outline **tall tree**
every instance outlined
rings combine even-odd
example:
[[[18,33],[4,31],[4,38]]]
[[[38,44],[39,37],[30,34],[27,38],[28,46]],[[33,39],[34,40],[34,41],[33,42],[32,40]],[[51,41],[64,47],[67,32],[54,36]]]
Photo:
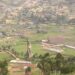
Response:
[[[28,38],[26,39],[27,41],[27,50],[25,55],[25,59],[27,59],[27,60],[31,58],[33,54],[32,53],[31,49],[31,45]]]
[[[49,53],[44,54],[46,55],[41,55],[39,56],[39,60],[38,65],[37,65],[40,70],[42,71],[43,75],[50,75],[51,73],[52,63]]]
[[[55,65],[56,63],[56,71],[60,73],[61,71],[62,66],[63,68],[64,62],[64,57],[59,53],[58,53],[55,58],[56,62]]]

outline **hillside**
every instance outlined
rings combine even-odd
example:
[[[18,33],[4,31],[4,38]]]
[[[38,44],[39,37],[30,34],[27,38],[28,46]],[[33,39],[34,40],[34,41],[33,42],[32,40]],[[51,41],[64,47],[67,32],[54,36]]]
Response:
[[[11,75],[62,75],[70,75],[75,74],[75,0],[0,0],[0,73],[1,75],[5,75],[7,73]],[[28,71],[29,70],[31,71]]]
[[[44,21],[53,20],[54,22],[54,18],[56,21],[55,17],[56,19],[58,15],[58,17],[64,16],[66,18],[67,17],[69,19],[75,17],[75,13],[74,15],[75,11],[74,9],[75,3],[75,1],[73,0],[59,0],[57,1],[53,0],[55,1],[51,0],[45,0],[47,1],[43,0],[25,0],[27,1],[23,0],[12,0],[14,1],[10,0],[1,0],[0,3],[0,9],[3,11],[0,11],[1,16],[2,15],[4,14],[6,15],[2,17],[6,17],[6,16],[14,18],[15,17],[20,17],[20,15],[21,13],[22,15],[21,16],[24,17],[25,16],[24,20],[25,19],[27,19],[27,18],[31,20],[32,21],[36,20],[34,19],[39,19],[40,17],[40,20]]]
[[[33,29],[39,28],[39,26],[43,24],[47,24],[48,25],[52,23],[55,24],[60,24],[58,25],[67,24],[73,24],[74,26],[75,22],[75,0],[56,0],[58,1],[52,0],[0,0],[0,23],[1,29],[0,31],[3,32],[7,32],[7,33],[11,32],[9,33],[13,32],[17,31],[21,32],[21,28],[22,30],[26,29],[35,28]],[[11,33],[13,34],[15,33]],[[10,29],[12,30],[9,30]]]

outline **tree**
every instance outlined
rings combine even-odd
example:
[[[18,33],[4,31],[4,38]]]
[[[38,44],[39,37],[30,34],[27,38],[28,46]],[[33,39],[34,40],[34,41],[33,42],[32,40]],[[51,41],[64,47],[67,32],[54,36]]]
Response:
[[[8,69],[7,68],[8,64],[7,61],[0,61],[0,75],[7,75],[8,73]]]
[[[56,62],[55,63],[56,71],[60,73],[61,71],[62,66],[63,68],[64,62],[64,57],[59,53],[58,53],[55,58]]]
[[[75,71],[75,61],[71,58],[70,57],[66,60],[65,61],[64,65],[61,69],[61,73],[63,74],[67,74],[71,73]]]
[[[39,56],[38,63],[37,67],[40,69],[43,75],[52,75],[53,74],[54,75],[55,72],[55,75],[59,75],[58,74],[60,75],[63,74],[67,74],[71,73],[75,71],[75,62],[69,61],[68,59],[70,58],[66,58],[66,59],[62,56],[63,55],[59,53],[54,57],[50,57],[49,53],[45,53],[47,54],[41,55]],[[73,59],[73,61],[74,61],[74,60]]]
[[[28,38],[26,39],[27,43],[27,50],[25,55],[25,59],[28,60],[33,56],[31,49],[31,45]]]
[[[27,67],[25,71],[25,75],[31,75],[31,67]]]
[[[52,63],[49,53],[45,53],[47,54],[41,55],[39,57],[39,61],[37,67],[42,71],[43,75],[50,75],[51,74],[52,64]]]

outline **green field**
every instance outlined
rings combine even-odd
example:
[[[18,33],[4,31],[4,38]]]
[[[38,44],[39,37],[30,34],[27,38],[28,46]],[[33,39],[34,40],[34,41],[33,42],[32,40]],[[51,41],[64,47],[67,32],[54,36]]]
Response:
[[[34,41],[40,41],[44,39],[46,39],[50,36],[56,37],[57,36],[62,36],[68,39],[64,41],[67,43],[68,43],[72,44],[70,43],[74,44],[75,38],[75,27],[73,26],[68,26],[70,25],[66,26],[59,26],[51,25],[47,25],[46,29],[47,31],[47,33],[33,33],[29,36],[28,36],[30,43],[31,41],[32,49],[31,49],[34,55],[35,53],[39,54],[42,54],[49,51],[44,50],[41,45],[41,43],[36,43],[38,42],[34,43],[32,42]],[[11,44],[12,48],[16,49],[14,50],[17,51],[20,55],[18,56],[22,58],[24,56],[21,56],[21,53],[25,53],[27,49],[26,44],[26,39],[22,38],[24,39],[20,38],[15,38],[14,37],[15,41],[6,42],[2,41],[4,42],[1,41],[0,46],[3,45]],[[75,50],[67,48],[62,48],[64,51],[63,55],[64,54],[72,56],[75,56]],[[8,56],[11,56],[5,53],[4,54],[0,53],[0,60],[7,59],[11,58]],[[35,32],[35,30],[32,31]]]
[[[0,52],[0,61],[7,60],[9,60],[13,58],[8,54],[5,52]]]
[[[52,55],[54,56],[55,53],[56,55],[56,53],[48,51],[48,50],[43,49],[41,43],[40,42],[36,42],[36,41],[40,41],[44,39],[46,39],[51,36],[54,37],[58,36],[62,36],[68,39],[65,40],[66,45],[67,44],[71,44],[74,45],[75,43],[75,27],[73,26],[57,26],[51,25],[46,27],[47,33],[32,33],[32,34],[28,36],[30,42],[32,46],[32,48],[31,49],[33,54],[39,54],[37,55],[43,54],[47,52],[48,52]],[[11,37],[14,39],[4,40],[6,41],[2,40],[5,39],[7,38],[3,38],[3,39],[1,37],[0,46],[0,47],[4,45],[5,46],[11,45],[11,50],[12,48],[19,54],[18,57],[20,58],[24,58],[24,54],[25,54],[27,49],[27,45],[26,38],[15,37]],[[71,57],[75,57],[75,49],[67,48],[63,46],[62,49],[65,51],[63,52],[62,53],[62,54],[70,57],[73,56]],[[3,51],[1,52],[0,53],[0,61],[7,60],[11,60],[12,58],[12,56],[7,53]],[[41,75],[41,72],[37,69],[34,70],[36,71],[32,71],[32,75]],[[16,72],[12,73],[11,71],[10,75],[24,75],[24,72]],[[34,32],[35,32],[35,30],[31,31]],[[71,74],[67,74],[70,75],[71,75]],[[74,72],[73,74],[74,75]]]

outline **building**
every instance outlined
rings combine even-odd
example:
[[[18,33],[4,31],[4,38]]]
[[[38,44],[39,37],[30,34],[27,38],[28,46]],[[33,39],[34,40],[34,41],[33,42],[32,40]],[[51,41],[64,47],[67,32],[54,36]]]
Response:
[[[44,50],[45,48],[45,50],[54,52],[61,53],[63,52],[63,49],[61,48],[64,44],[64,38],[62,37],[56,37],[52,38],[48,38],[48,40],[42,40],[42,46]]]
[[[49,36],[47,40],[48,42],[48,43],[56,45],[64,44],[65,40],[65,37],[63,36],[54,36],[52,37],[51,35],[50,38]]]
[[[29,61],[19,60],[11,60],[9,64],[9,66],[8,70],[13,72],[22,71],[23,71],[28,67],[34,68],[35,66],[35,64],[33,64]]]

